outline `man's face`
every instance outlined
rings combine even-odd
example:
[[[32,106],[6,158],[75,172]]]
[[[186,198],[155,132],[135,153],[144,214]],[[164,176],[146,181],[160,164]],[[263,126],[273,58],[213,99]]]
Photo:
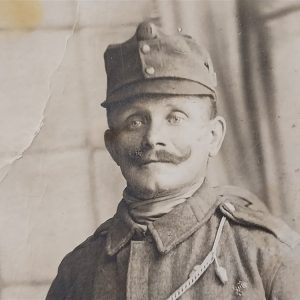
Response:
[[[210,121],[210,114],[211,106],[209,98],[172,96],[164,97],[151,97],[147,96],[136,99],[121,106],[117,106],[108,113],[108,120],[110,128],[106,133],[105,137],[106,145],[110,153],[121,169],[122,173],[126,180],[128,188],[137,196],[141,198],[150,198],[180,190],[196,183],[205,177],[207,162],[210,154],[214,155],[218,150],[223,139],[224,131],[223,119],[219,118]]]

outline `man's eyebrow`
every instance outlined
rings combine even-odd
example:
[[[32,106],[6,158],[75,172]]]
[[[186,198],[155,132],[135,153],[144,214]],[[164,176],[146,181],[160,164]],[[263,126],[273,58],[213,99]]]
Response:
[[[135,106],[131,106],[127,108],[120,112],[123,114],[134,114],[136,113],[148,111],[148,110],[140,105],[133,105]]]
[[[168,108],[172,108],[170,109],[180,111],[184,113],[188,113],[189,110],[188,109],[187,110],[185,106],[177,103],[167,103],[166,106]]]
[[[133,113],[126,114],[125,121],[126,121],[133,117],[139,116],[143,116],[145,114],[140,112],[141,111],[137,111],[135,112],[131,112]]]
[[[115,112],[117,113],[113,116],[120,119],[120,120],[124,121],[128,120],[128,118],[132,117],[132,116],[141,114],[145,114],[149,111],[148,110],[138,105],[133,105],[135,106],[131,106],[125,109],[121,109],[118,111]]]
[[[183,109],[183,105],[170,103],[171,104],[166,104],[166,107],[174,109],[178,109],[182,110]]]

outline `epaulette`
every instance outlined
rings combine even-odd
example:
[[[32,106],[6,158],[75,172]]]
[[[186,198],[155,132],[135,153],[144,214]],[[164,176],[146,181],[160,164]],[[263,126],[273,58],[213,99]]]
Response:
[[[300,243],[300,235],[294,231],[285,223],[278,218],[275,217],[270,214],[267,208],[255,195],[248,191],[238,187],[232,186],[223,186],[221,187],[216,187],[215,191],[220,201],[220,205],[219,208],[223,215],[236,223],[246,226],[253,226],[272,233],[278,240],[292,248],[293,248]]]
[[[106,235],[111,224],[113,219],[112,218],[107,220],[98,227],[94,233],[94,234],[89,237],[83,242],[81,244],[74,248],[73,252],[82,248],[83,248],[98,238],[98,237]]]
[[[110,228],[113,221],[113,218],[111,218],[107,220],[98,227],[94,234],[95,237],[104,236],[108,233],[109,228]]]

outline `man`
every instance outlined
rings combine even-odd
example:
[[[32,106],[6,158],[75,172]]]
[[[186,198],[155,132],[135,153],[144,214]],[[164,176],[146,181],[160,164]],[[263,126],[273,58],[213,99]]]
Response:
[[[139,24],[134,37],[122,44],[109,46],[105,54],[106,71],[108,79],[107,98],[103,105],[107,110],[109,128],[105,134],[106,147],[127,181],[127,185],[115,216],[100,226],[94,234],[65,257],[58,270],[58,274],[49,291],[47,299],[229,299],[262,299],[283,300],[300,299],[298,246],[300,241],[299,236],[283,223],[269,214],[264,206],[250,193],[234,187],[211,188],[206,178],[206,171],[209,158],[217,154],[221,146],[226,128],[224,119],[216,114],[216,78],[208,53],[190,37],[182,34],[166,35],[150,21]]]

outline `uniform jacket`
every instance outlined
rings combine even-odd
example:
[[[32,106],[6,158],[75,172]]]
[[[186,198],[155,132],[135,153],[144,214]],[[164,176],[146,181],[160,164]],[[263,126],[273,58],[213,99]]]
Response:
[[[300,289],[299,236],[281,221],[271,216],[262,204],[259,204],[251,194],[235,188],[211,188],[204,186],[192,197],[149,225],[147,233],[143,234],[130,216],[125,203],[121,201],[114,217],[102,224],[92,236],[65,257],[59,267],[57,276],[53,282],[47,296],[47,300],[107,299],[111,300],[132,299],[130,300],[151,299],[159,300],[166,299],[188,278],[194,266],[201,264],[211,249],[222,217],[227,216],[217,250],[217,261],[227,272],[228,282],[221,282],[216,272],[216,263],[212,263],[196,283],[182,295],[180,299],[209,299],[288,300],[300,300]]]

